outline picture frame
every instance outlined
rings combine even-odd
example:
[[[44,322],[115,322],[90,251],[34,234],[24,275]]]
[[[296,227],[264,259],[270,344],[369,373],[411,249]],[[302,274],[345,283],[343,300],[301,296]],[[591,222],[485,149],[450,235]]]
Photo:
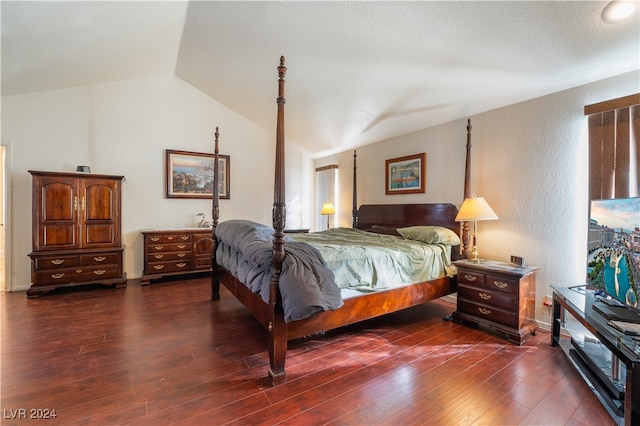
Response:
[[[165,182],[167,198],[188,198],[211,199],[213,194],[214,164],[214,154],[167,149],[165,163]],[[219,186],[218,191],[219,199],[230,199],[230,156],[218,154]]]
[[[420,153],[418,154],[385,160],[385,191],[386,195],[426,193],[426,153]]]

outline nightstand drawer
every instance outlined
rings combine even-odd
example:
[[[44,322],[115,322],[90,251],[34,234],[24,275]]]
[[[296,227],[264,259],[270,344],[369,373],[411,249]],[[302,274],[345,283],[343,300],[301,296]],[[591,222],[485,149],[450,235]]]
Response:
[[[458,300],[458,310],[465,313],[496,323],[511,327],[517,327],[517,314],[514,312],[509,312],[490,306],[481,305],[460,300]]]
[[[458,297],[472,302],[489,305],[504,309],[513,312],[518,308],[518,299],[512,295],[497,291],[492,291],[482,287],[469,287],[463,284],[459,284],[458,289]]]
[[[484,274],[480,273],[477,273],[465,270],[460,270],[458,276],[458,283],[467,284],[471,285],[476,286],[484,285]]]
[[[511,294],[517,294],[519,284],[519,280],[510,279],[502,276],[495,276],[487,274],[486,277],[485,285],[487,289],[500,291]]]

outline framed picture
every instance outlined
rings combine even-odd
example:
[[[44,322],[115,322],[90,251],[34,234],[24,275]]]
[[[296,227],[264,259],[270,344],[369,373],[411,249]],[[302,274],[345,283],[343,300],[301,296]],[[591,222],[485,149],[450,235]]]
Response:
[[[426,159],[426,153],[419,154],[386,160],[385,178],[386,188],[386,195],[399,194],[425,193]]]
[[[212,198],[214,174],[214,154],[172,150],[166,150],[166,171],[165,175],[166,185],[166,198]],[[218,193],[220,199],[230,199],[230,157],[226,155],[219,155],[218,161],[219,175],[219,184]]]

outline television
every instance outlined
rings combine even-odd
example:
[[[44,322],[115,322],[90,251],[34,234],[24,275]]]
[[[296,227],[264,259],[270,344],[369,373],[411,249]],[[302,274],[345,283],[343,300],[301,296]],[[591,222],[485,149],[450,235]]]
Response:
[[[640,282],[640,197],[619,199],[592,200],[590,204],[590,215],[588,237],[588,251],[587,284],[593,287],[602,295],[602,301],[611,301],[610,306],[626,306],[640,314],[639,296]],[[608,318],[612,319],[626,319],[624,318]],[[636,315],[640,320],[640,315]]]

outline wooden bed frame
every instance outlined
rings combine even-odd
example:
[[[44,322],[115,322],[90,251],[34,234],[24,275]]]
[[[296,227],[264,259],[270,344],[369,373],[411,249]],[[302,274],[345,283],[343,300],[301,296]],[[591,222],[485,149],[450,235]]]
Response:
[[[214,191],[212,210],[213,226],[213,244],[211,284],[211,300],[219,300],[220,282],[240,301],[268,332],[268,349],[270,362],[269,375],[270,382],[273,386],[286,382],[285,364],[288,340],[309,336],[418,305],[452,293],[456,291],[456,279],[448,277],[345,299],[344,306],[333,311],[325,311],[303,320],[285,322],[278,282],[284,257],[285,193],[284,150],[284,80],[286,69],[282,56],[278,67],[279,83],[276,140],[275,182],[273,212],[273,227],[275,231],[273,242],[274,253],[272,262],[274,269],[274,274],[270,281],[270,291],[269,304],[265,302],[223,268],[217,265],[215,255],[218,244],[215,235],[219,216],[218,191]],[[363,205],[356,210],[355,181],[355,152],[354,155],[354,227],[380,233],[393,233],[393,229],[404,226],[427,225],[445,226],[460,235],[460,224],[454,221],[458,209],[452,204]],[[216,128],[214,157],[217,164],[218,154],[218,128]],[[214,172],[214,189],[218,186],[218,167]]]

